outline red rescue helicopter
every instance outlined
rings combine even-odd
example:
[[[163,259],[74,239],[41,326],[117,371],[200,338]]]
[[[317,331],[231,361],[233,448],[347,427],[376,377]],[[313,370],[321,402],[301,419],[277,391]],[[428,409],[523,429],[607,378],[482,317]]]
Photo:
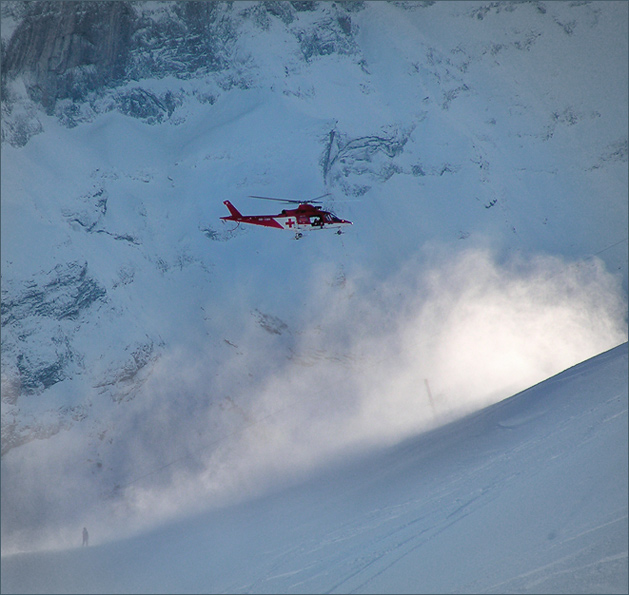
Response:
[[[220,218],[224,221],[234,221],[238,223],[246,223],[261,226],[295,231],[295,239],[301,238],[304,234],[299,230],[315,230],[327,228],[337,229],[337,234],[342,234],[342,226],[351,225],[351,221],[341,219],[331,212],[323,210],[318,204],[318,199],[328,195],[323,195],[307,202],[294,200],[257,196],[249,196],[253,198],[274,201],[297,205],[297,208],[283,209],[278,215],[242,215],[228,199],[224,201],[231,215]]]

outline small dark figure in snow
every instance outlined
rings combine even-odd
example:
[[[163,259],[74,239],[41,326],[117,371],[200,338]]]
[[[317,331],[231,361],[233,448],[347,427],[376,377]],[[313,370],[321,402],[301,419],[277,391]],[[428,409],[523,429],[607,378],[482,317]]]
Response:
[[[88,543],[89,537],[87,529],[84,526],[82,534],[83,541],[82,542],[82,546],[88,546]]]

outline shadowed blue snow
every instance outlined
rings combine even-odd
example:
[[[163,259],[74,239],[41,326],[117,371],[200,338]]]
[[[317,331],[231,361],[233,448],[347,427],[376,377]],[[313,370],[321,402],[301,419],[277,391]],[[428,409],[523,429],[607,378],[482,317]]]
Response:
[[[131,539],[70,551],[15,555],[2,558],[2,591],[18,593],[129,593],[133,592],[226,593],[433,593],[437,592],[530,593],[622,593],[627,591],[628,478],[627,389],[628,359],[626,343],[522,393],[468,417],[387,449],[381,449],[329,467],[300,484],[251,501],[178,522]]]

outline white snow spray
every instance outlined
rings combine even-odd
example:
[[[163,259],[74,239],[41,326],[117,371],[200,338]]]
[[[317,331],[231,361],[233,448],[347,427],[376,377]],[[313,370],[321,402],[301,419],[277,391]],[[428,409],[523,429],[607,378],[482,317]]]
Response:
[[[139,396],[110,419],[110,441],[102,446],[103,466],[119,487],[105,491],[89,477],[71,477],[61,486],[49,478],[82,449],[68,447],[69,433],[50,443],[49,458],[28,459],[29,447],[17,451],[11,461],[36,483],[48,480],[47,497],[62,499],[70,481],[75,496],[67,518],[37,528],[39,543],[72,543],[80,533],[75,508],[87,508],[80,520],[101,541],[144,529],[185,514],[246,499],[302,478],[315,468],[374,447],[390,445],[515,394],[563,370],[627,340],[626,302],[618,279],[608,273],[597,258],[572,263],[556,257],[515,258],[500,262],[489,250],[473,249],[456,254],[434,251],[411,260],[384,280],[369,273],[340,274],[336,264],[318,264],[310,275],[308,299],[290,319],[285,312],[273,313],[252,309],[236,329],[230,320],[231,337],[216,336],[203,350],[185,345],[161,357]]]
[[[570,263],[555,257],[516,258],[500,264],[489,250],[476,249],[455,255],[433,253],[408,263],[385,280],[377,280],[369,275],[339,276],[334,266],[321,264],[313,279],[309,302],[301,308],[302,324],[294,330],[276,316],[260,314],[250,318],[231,348],[233,353],[214,378],[207,378],[197,365],[179,367],[195,391],[214,394],[193,424],[187,420],[183,437],[195,465],[172,465],[166,484],[161,478],[135,483],[126,492],[126,505],[150,516],[167,517],[183,509],[234,501],[301,476],[316,466],[370,447],[392,444],[510,396],[565,369],[627,340],[626,306],[619,283],[597,259]],[[166,379],[179,376],[169,365],[153,376],[163,392],[171,389]],[[193,439],[202,434],[201,425],[213,438]]]

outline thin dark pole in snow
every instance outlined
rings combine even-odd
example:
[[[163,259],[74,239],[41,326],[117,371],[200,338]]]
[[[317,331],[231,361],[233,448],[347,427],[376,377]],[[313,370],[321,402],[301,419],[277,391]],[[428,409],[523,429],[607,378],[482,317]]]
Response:
[[[436,411],[429,384],[428,379],[425,379],[425,383],[427,391],[429,401],[434,415],[436,415]]]

